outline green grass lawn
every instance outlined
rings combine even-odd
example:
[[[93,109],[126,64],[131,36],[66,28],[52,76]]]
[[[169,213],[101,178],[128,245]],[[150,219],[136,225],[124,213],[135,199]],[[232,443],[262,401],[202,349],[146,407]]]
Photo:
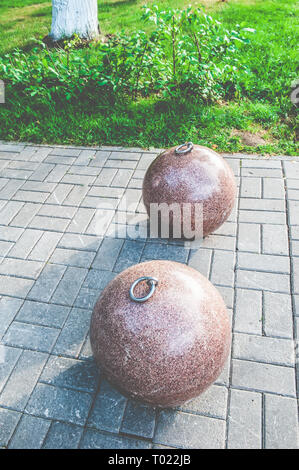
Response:
[[[237,24],[256,29],[249,46],[241,47],[242,60],[253,71],[249,79],[250,93],[245,97],[210,105],[195,101],[191,97],[187,100],[153,97],[107,107],[95,102],[92,106],[79,100],[75,103],[54,103],[50,111],[36,105],[34,100],[8,102],[0,107],[0,139],[55,143],[84,144],[110,144],[148,147],[152,146],[163,147],[187,140],[214,147],[222,151],[246,151],[251,152],[296,154],[296,110],[289,97],[293,80],[297,78],[296,74],[298,34],[298,2],[294,0],[230,0],[226,2],[215,0],[200,1],[212,15],[231,29]],[[0,56],[18,47],[30,53],[33,37],[41,38],[48,34],[51,24],[51,2],[45,1],[15,0],[13,8],[10,0],[0,0]],[[185,8],[190,4],[197,6],[199,2],[176,0],[141,1],[137,0],[107,0],[99,2],[99,21],[103,34],[122,32],[130,33],[137,30],[151,28],[140,20],[143,3]],[[239,135],[243,130],[261,138],[266,142],[254,148],[247,145]]]

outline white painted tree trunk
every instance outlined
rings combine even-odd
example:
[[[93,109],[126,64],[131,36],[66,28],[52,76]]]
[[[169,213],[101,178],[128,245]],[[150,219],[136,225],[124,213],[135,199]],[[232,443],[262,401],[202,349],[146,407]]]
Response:
[[[70,37],[76,33],[80,38],[89,39],[93,39],[99,35],[98,16],[98,4],[97,0],[52,0],[52,26],[50,36],[52,40],[57,41],[61,39]]]

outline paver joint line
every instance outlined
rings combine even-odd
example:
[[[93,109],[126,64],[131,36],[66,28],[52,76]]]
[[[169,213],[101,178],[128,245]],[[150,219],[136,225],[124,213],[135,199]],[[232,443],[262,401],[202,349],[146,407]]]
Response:
[[[236,206],[228,220],[216,233],[205,239],[198,250],[186,248],[180,243],[144,237],[133,241],[125,230],[131,227],[137,215],[146,221],[146,213],[142,201],[142,180],[149,164],[161,150],[103,146],[99,147],[50,146],[0,142],[0,213],[0,447],[17,448],[160,448],[299,448],[296,400],[299,384],[298,372],[299,276],[299,164],[291,157],[263,157],[256,155],[224,154],[234,172],[239,190]],[[169,259],[188,264],[209,278],[223,296],[232,319],[233,339],[230,358],[217,382],[201,396],[175,409],[158,411],[126,399],[99,376],[93,361],[88,332],[93,305],[106,284],[121,271],[132,265],[150,259]],[[131,203],[129,213],[124,213],[125,198]],[[98,223],[97,215],[105,216],[105,222]]]

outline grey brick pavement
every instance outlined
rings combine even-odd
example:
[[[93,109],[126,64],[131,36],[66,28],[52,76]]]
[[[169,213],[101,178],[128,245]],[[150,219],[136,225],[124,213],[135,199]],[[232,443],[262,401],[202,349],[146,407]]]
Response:
[[[159,151],[108,147],[94,148],[53,147],[0,143],[0,447],[21,448],[298,448],[296,369],[298,374],[299,255],[299,162],[289,157],[269,158],[237,154],[225,155],[237,178],[240,196],[228,221],[214,234],[205,239],[199,249],[187,248],[175,241],[147,239],[145,211],[141,199],[142,180],[147,167]],[[159,410],[128,400],[108,384],[94,366],[88,334],[91,311],[96,299],[109,281],[119,272],[131,265],[147,259],[169,259],[189,264],[209,278],[221,292],[231,315],[233,332],[231,356],[218,380],[201,396],[175,409]],[[130,234],[137,217],[143,230],[141,238],[133,240]],[[125,213],[125,202],[129,207],[129,213]]]

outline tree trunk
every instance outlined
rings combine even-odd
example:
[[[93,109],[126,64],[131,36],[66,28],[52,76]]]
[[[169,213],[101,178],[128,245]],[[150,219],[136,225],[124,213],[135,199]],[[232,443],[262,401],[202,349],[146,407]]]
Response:
[[[97,0],[52,0],[52,25],[50,37],[54,42],[64,38],[68,38],[76,34],[81,38],[90,40],[95,38],[99,35],[98,14],[98,4]]]

